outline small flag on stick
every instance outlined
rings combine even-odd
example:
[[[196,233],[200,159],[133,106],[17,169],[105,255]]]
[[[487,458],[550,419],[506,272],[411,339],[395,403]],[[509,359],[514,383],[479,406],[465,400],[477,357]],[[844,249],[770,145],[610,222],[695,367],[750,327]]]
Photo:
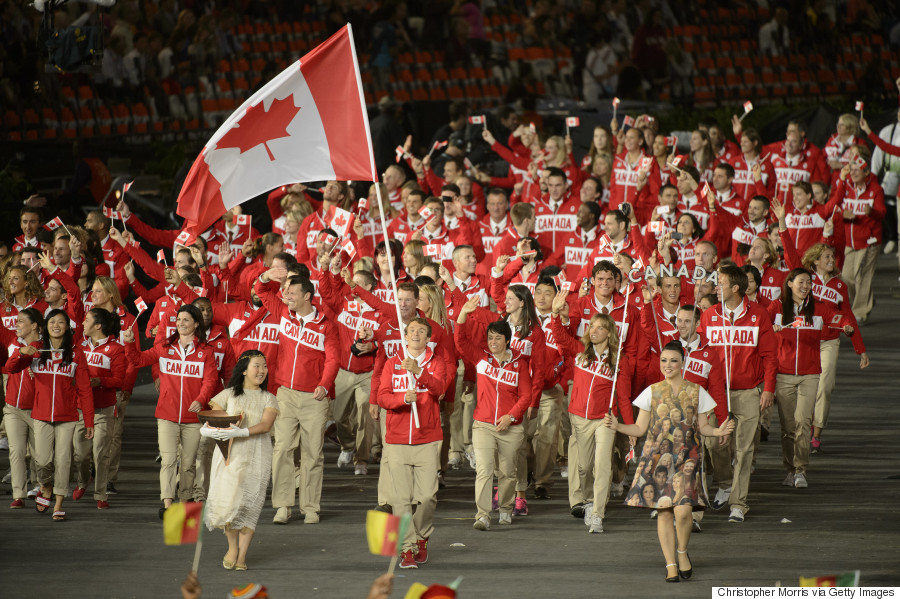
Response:
[[[371,554],[396,557],[401,547],[404,536],[411,519],[411,514],[407,513],[402,518],[385,512],[371,510],[366,513],[366,534]]]
[[[857,587],[859,583],[860,570],[856,570],[845,574],[814,577],[799,577],[799,587]]]
[[[203,502],[179,502],[171,505],[164,513],[163,520],[164,539],[166,545],[179,545],[197,543],[199,532],[202,522]]]
[[[743,105],[744,111],[743,115],[739,118],[739,121],[743,121],[746,116],[753,110],[753,106],[751,101],[746,101]]]

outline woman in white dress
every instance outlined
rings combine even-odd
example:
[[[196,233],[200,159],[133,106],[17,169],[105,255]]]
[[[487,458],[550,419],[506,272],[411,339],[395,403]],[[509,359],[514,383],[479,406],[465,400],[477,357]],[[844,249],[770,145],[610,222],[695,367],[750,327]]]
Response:
[[[259,350],[247,350],[239,357],[227,387],[210,400],[210,410],[225,410],[230,415],[244,415],[240,422],[228,429],[216,429],[204,424],[200,434],[219,440],[232,440],[228,464],[220,450],[215,452],[211,469],[211,479],[205,514],[205,524],[210,531],[216,528],[224,529],[229,547],[222,563],[225,569],[247,570],[246,557],[264,502],[271,472],[272,448],[270,433],[278,412],[276,397],[266,391],[268,372],[265,356]]]

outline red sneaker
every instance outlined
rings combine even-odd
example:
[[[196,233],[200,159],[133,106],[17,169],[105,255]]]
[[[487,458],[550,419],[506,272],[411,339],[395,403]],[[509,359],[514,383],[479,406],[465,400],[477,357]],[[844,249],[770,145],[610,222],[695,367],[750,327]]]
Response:
[[[86,491],[86,489],[85,488],[77,487],[73,492],[72,496],[73,500],[77,501],[78,500],[82,497],[83,497]]]
[[[421,539],[416,542],[418,551],[415,556],[416,563],[422,564],[426,563],[428,558],[427,547],[428,539]]]
[[[97,501],[97,509],[108,509],[110,506],[108,502],[109,501],[105,501],[99,500],[101,501]]]
[[[20,509],[24,508],[24,503],[22,499],[14,499],[10,504],[10,509]]]
[[[405,569],[417,568],[416,560],[411,550],[401,552],[401,560],[399,566],[400,568]]]

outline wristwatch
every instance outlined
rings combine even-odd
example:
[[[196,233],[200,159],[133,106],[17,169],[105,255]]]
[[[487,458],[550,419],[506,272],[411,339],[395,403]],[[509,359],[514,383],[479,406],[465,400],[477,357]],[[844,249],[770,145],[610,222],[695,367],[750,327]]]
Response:
[[[510,422],[513,424],[515,424],[517,421],[515,417],[510,414],[509,416],[510,418]]]

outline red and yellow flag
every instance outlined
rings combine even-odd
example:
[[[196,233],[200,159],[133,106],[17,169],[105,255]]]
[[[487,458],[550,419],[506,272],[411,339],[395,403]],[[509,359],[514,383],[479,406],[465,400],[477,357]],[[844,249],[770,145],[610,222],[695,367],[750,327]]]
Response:
[[[166,545],[176,545],[196,543],[202,521],[203,502],[191,502],[189,503],[174,503],[165,511],[163,519],[164,539]]]
[[[799,586],[804,587],[858,587],[860,571],[856,570],[851,572],[838,575],[823,576],[817,577],[799,577]]]
[[[371,553],[376,555],[393,556],[397,554],[407,527],[411,518],[408,514],[401,518],[385,512],[372,510],[367,512],[366,525],[366,531],[369,548]]]

